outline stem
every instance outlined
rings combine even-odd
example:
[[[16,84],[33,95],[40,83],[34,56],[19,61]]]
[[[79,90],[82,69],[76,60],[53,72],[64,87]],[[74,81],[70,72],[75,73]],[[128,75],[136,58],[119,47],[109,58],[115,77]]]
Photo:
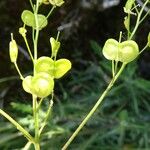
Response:
[[[150,14],[150,9],[143,17],[140,22],[140,24],[144,21],[146,17]]]
[[[23,75],[22,75],[20,70],[16,62],[14,62],[14,64],[19,75],[21,80],[25,79],[24,78]]]
[[[32,143],[29,141],[22,150],[29,150],[30,147]]]
[[[26,36],[23,36],[25,43],[27,48],[32,61],[34,62],[34,59],[31,52],[28,42]]]
[[[36,142],[39,142],[39,117],[38,114],[39,116],[37,107],[38,106],[37,103],[37,97],[33,95],[33,113],[35,128],[35,138]]]
[[[130,36],[130,21],[131,17],[129,13],[128,14],[128,31],[127,29],[128,35],[128,40]]]
[[[39,143],[34,143],[35,150],[40,150],[40,146]]]
[[[144,53],[144,49],[145,51],[149,46],[148,42],[145,47],[140,51],[139,56],[143,51]]]
[[[112,60],[112,75],[114,79],[115,73],[115,69],[114,60]]]
[[[37,60],[37,48],[39,33],[39,29],[38,20],[37,13],[38,15],[39,4],[38,0],[37,0],[36,5],[35,12],[34,13],[36,25],[36,30],[34,42],[34,60]]]
[[[53,11],[56,7],[57,6],[53,6],[46,17],[46,19],[48,19],[50,15],[51,15]],[[44,22],[43,21],[43,23],[44,23]]]
[[[140,9],[140,13],[138,15],[135,27],[129,39],[132,39],[136,32],[139,26],[141,19],[140,21],[141,17],[141,16],[143,12],[145,7],[149,1],[150,0],[147,0],[144,4],[141,10]]]
[[[40,129],[39,133],[39,137],[40,136],[43,130],[47,123],[47,121],[49,118],[51,111],[51,110],[53,106],[53,99],[54,95],[53,97],[54,94],[52,92],[52,97],[50,101],[49,107],[46,114],[43,124]]]
[[[30,4],[33,10],[34,10],[33,4],[32,0],[28,0],[30,1]]]
[[[0,108],[0,114],[10,121],[24,136],[32,143],[34,143],[34,139],[22,126],[11,117],[6,113],[2,110]]]
[[[124,69],[124,68],[126,65],[127,64],[122,64],[121,68],[120,69],[116,75],[110,82],[106,89],[102,94],[94,106],[88,114],[81,123],[69,139],[63,147],[62,150],[66,150],[71,143],[74,139],[79,133],[80,131],[84,126],[87,122],[92,116],[97,109],[99,105],[100,105],[102,101],[108,93],[114,84],[115,82],[118,78]]]

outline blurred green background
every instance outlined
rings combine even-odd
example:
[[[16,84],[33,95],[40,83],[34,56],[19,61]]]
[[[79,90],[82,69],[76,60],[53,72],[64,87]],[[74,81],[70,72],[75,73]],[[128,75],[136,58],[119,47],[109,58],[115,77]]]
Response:
[[[42,150],[59,150],[79,124],[95,103],[107,85],[111,77],[111,64],[102,55],[101,51],[105,41],[109,38],[114,38],[118,39],[119,32],[123,30],[123,37],[126,37],[123,21],[125,16],[123,12],[123,7],[126,1],[108,0],[97,0],[93,1],[87,0],[67,0],[64,6],[55,10],[49,21],[47,28],[40,33],[39,48],[39,56],[50,56],[50,49],[49,38],[52,36],[56,37],[57,33],[57,29],[62,29],[60,40],[62,44],[58,57],[70,59],[72,63],[72,69],[63,79],[56,81],[55,97],[53,111],[49,120],[48,125],[45,129],[41,140]],[[148,49],[135,61],[128,65],[116,84],[90,121],[87,124],[71,145],[69,149],[74,150],[149,150],[150,148],[150,71],[150,54]],[[7,112],[21,124],[27,128],[32,134],[33,130],[33,123],[31,105],[31,96],[24,92],[21,86],[21,82],[13,65],[9,60],[8,47],[10,39],[10,33],[13,33],[19,47],[19,53],[18,64],[24,75],[32,72],[32,64],[27,53],[25,45],[17,30],[22,26],[20,15],[24,9],[31,9],[28,0],[0,0],[0,70],[0,107]],[[9,122],[0,116],[0,150],[19,150],[24,147],[27,141]],[[137,32],[135,39],[141,48],[146,44],[148,32],[150,31],[150,19],[147,18]],[[44,102],[42,109],[40,113],[42,119],[48,106],[48,98]],[[50,6],[42,6],[41,10],[45,15],[49,11]],[[28,39],[30,44],[32,43],[31,34],[32,33],[28,32]]]

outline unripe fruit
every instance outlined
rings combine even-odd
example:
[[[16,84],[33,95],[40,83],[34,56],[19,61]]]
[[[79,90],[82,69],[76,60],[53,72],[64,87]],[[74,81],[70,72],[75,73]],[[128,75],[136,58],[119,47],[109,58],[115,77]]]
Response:
[[[117,41],[113,39],[108,39],[105,44],[103,50],[103,54],[107,59],[112,60],[119,61],[123,63],[128,63],[134,60],[139,54],[139,50],[138,46],[136,42],[132,40],[125,41],[121,43],[120,43]]]
[[[23,89],[28,93],[32,94],[31,88],[32,84],[31,86],[32,78],[34,77],[30,76],[28,76],[25,78],[24,79],[22,83]]]
[[[54,86],[54,82],[53,78],[52,78],[46,74],[44,76],[44,73],[40,74],[36,74],[33,78],[31,83],[32,87],[31,86],[32,90],[32,93],[41,98],[42,98],[46,97],[52,93]]]
[[[56,61],[55,64],[55,68],[54,77],[57,79],[61,78],[63,76],[70,70],[72,65],[71,66],[71,62],[67,59],[60,59]]]
[[[12,63],[13,61],[13,63],[17,61],[18,53],[18,47],[16,42],[13,38],[13,34],[11,35],[12,37],[12,39],[9,44],[9,53],[11,61]]]
[[[105,57],[106,58],[109,60],[116,60],[117,61],[119,57],[119,42],[113,39],[108,39],[105,43],[104,47],[103,48],[103,54]]]
[[[134,60],[139,54],[139,50],[138,46],[136,42],[131,40],[127,40],[129,41],[122,42],[120,45],[120,52],[121,56],[120,56],[119,60],[124,63],[128,63]]]
[[[54,6],[58,6],[59,7],[63,5],[64,4],[64,0],[49,0],[50,4],[52,4]]]
[[[44,72],[50,74],[48,75],[54,76],[54,61],[49,57],[43,56],[39,58],[38,58],[35,64],[35,69],[36,73]]]

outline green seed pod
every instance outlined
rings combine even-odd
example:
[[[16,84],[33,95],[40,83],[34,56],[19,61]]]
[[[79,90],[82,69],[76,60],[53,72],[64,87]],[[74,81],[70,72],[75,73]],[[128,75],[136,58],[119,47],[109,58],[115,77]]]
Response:
[[[35,26],[35,19],[34,15],[31,11],[27,10],[24,10],[22,13],[21,18],[24,24],[31,27]]]
[[[45,16],[41,14],[38,14],[37,19],[38,17],[38,24],[39,30],[40,30],[47,26],[48,22]],[[32,27],[36,28],[36,22],[35,25]]]
[[[63,5],[64,4],[64,0],[49,0],[50,4],[52,4],[54,6],[58,6],[59,7]]]
[[[134,60],[139,54],[139,48],[136,42],[132,40],[127,40],[129,41],[125,41],[121,43],[120,44],[120,55],[121,53],[119,60],[120,58],[120,61],[124,63],[128,63]]]
[[[61,77],[67,73],[71,68],[71,66],[72,66],[70,61],[66,59],[60,59],[56,61],[55,64],[55,72],[54,77],[57,79],[61,78]]]
[[[18,47],[16,42],[13,38],[13,34],[11,35],[12,37],[11,36],[12,39],[9,44],[9,53],[12,64],[13,63],[17,61],[18,53]]]
[[[51,79],[51,77],[46,74],[48,73],[43,73],[41,74],[36,74],[33,78],[31,83],[32,87],[32,90],[33,94],[34,94],[39,97],[42,98],[46,97],[52,93],[54,86],[54,81],[52,77]]]
[[[52,57],[56,57],[59,49],[60,47],[60,42],[59,42],[52,37],[50,39],[51,48],[52,54],[51,55]]]
[[[21,16],[22,20],[24,23],[24,24],[33,28],[36,29],[36,23],[34,14],[30,11],[28,10],[24,10]],[[45,27],[47,26],[48,22],[45,16],[41,14],[38,14],[37,17],[38,22],[38,26],[39,30],[40,30]]]
[[[44,72],[50,74],[48,75],[54,76],[54,61],[50,58],[45,56],[41,56],[43,57],[38,58],[35,64],[35,69],[36,73]]]
[[[27,77],[23,79],[22,84],[24,90],[28,93],[32,94],[31,87],[32,78],[34,77],[31,76],[27,76]]]
[[[119,55],[119,42],[113,39],[108,39],[105,43],[105,44],[102,51],[105,58],[109,60],[116,60],[117,61],[119,57],[120,53]]]
[[[139,54],[139,50],[138,46],[136,42],[132,40],[130,40],[120,43],[117,41],[113,39],[108,39],[105,44],[103,50],[103,54],[105,57],[106,58],[110,60],[120,61],[124,63],[128,63],[134,60]]]

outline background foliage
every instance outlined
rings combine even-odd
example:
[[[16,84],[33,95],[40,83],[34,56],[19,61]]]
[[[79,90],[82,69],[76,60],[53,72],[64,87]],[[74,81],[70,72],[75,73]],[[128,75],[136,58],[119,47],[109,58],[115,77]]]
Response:
[[[101,53],[101,49],[106,39],[111,37],[118,39],[117,36],[120,30],[124,31],[123,20],[124,19],[123,8],[125,1],[121,1],[117,6],[105,9],[102,8],[102,2],[98,1],[98,5],[91,4],[89,8],[84,7],[80,0],[68,0],[62,8],[57,10],[50,20],[47,28],[40,34],[39,51],[40,54],[49,55],[50,51],[49,36],[56,36],[56,28],[63,28],[61,36],[62,47],[59,56],[69,58],[73,64],[73,68],[67,76],[57,82],[55,94],[55,103],[48,126],[45,130],[43,134],[45,134],[42,144],[42,150],[46,150],[51,147],[52,150],[59,149],[64,143],[90,109],[108,83],[111,76],[111,70],[110,65],[103,57]],[[146,51],[139,59],[128,66],[119,81],[111,91],[99,109],[93,117],[72,144],[70,148],[75,149],[88,150],[92,149],[97,150],[114,150],[150,149],[150,96],[150,78],[149,67],[150,69],[149,51]],[[30,73],[31,63],[25,49],[23,41],[18,33],[18,28],[22,26],[20,16],[22,10],[26,8],[30,9],[29,1],[12,0],[10,1],[0,1],[0,59],[1,57],[0,66],[1,69],[0,74],[0,107],[2,108],[32,132],[33,128],[33,124],[31,108],[31,97],[24,92],[21,88],[21,83],[18,79],[16,71],[9,60],[8,49],[8,44],[10,40],[10,33],[14,32],[20,51],[18,62],[25,74]],[[25,145],[26,141],[22,136],[11,124],[1,117],[0,128],[0,149],[8,150],[13,149],[20,149]],[[147,33],[150,31],[150,20],[147,19],[137,33],[136,40],[142,48],[146,42]],[[44,112],[48,105],[45,99],[43,109],[40,114],[42,119]],[[50,9],[46,6],[42,8],[46,13]],[[28,35],[30,40],[30,32]]]

